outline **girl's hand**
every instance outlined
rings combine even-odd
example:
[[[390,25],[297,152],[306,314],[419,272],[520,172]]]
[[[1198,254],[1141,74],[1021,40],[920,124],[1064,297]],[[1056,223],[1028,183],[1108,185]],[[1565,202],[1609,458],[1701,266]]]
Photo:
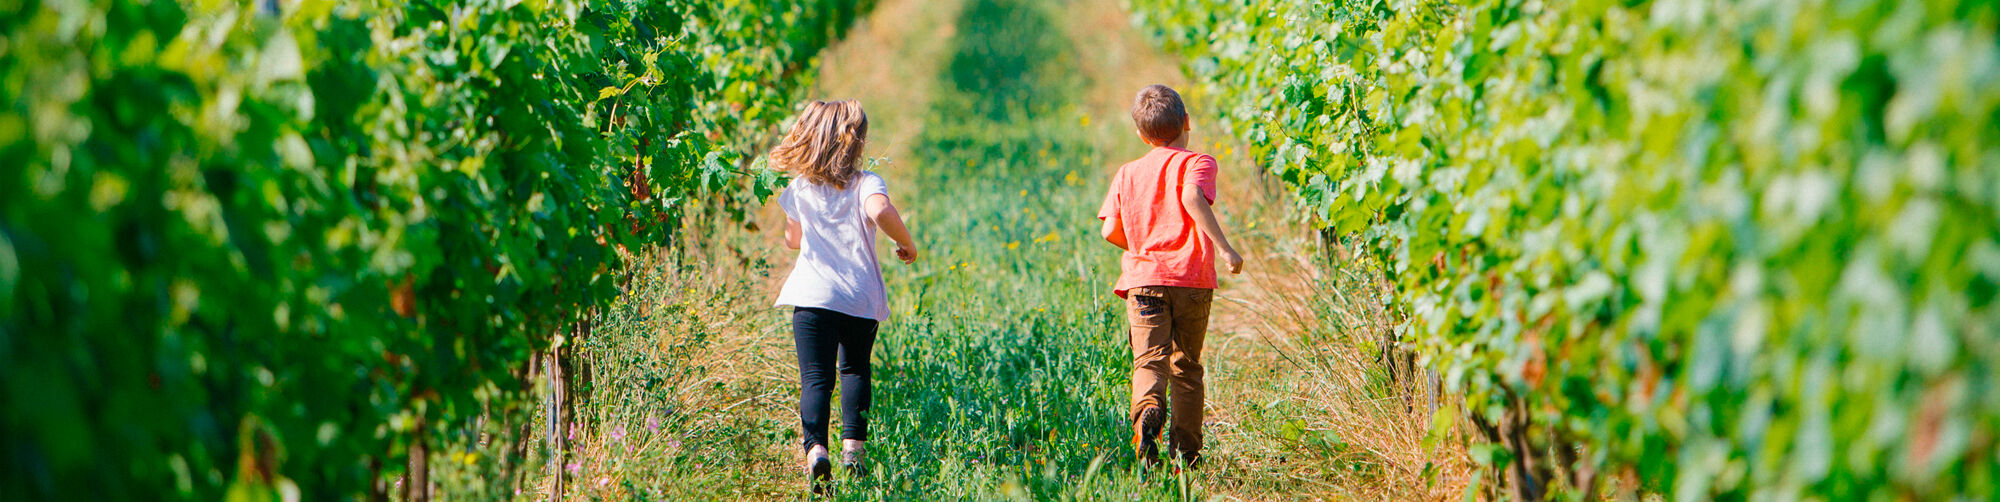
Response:
[[[900,243],[895,251],[896,256],[906,264],[912,264],[916,261],[918,254],[914,248],[902,246]]]

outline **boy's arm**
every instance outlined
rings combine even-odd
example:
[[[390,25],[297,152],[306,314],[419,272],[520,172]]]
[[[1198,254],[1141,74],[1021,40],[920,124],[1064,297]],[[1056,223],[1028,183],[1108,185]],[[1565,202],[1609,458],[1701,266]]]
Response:
[[[1240,272],[1243,260],[1227,239],[1213,213],[1210,203],[1199,188],[1191,184],[1182,189],[1181,201],[1188,213],[1195,221],[1199,230],[1217,244],[1230,273],[1235,274]]]
[[[1101,236],[1108,242],[1122,250],[1128,250],[1128,241],[1122,226],[1122,222],[1118,215],[1114,214],[1104,218],[1101,230]]]
[[[794,250],[800,249],[800,242],[802,231],[799,223],[795,220],[787,216],[784,231],[784,236],[787,247]]]
[[[1129,240],[1122,227],[1122,220],[1119,208],[1120,204],[1119,187],[1123,186],[1122,180],[1125,173],[1122,168],[1113,175],[1111,186],[1106,194],[1098,215],[1102,223],[1100,235],[1104,240],[1120,249],[1129,251]]]
[[[870,219],[876,222],[877,227],[897,243],[896,256],[907,264],[915,261],[917,257],[914,243],[899,213],[886,195],[877,193],[871,195],[864,200],[864,207]]]

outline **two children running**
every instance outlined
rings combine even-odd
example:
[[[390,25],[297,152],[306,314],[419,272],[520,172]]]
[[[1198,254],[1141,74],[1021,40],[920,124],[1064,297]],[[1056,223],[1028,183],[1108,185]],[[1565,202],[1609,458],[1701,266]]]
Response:
[[[863,465],[871,387],[869,358],[879,323],[889,315],[886,290],[876,258],[877,229],[896,242],[895,255],[907,264],[916,261],[918,253],[878,174],[858,169],[867,132],[867,118],[859,103],[814,101],[806,106],[792,130],[772,153],[773,166],[794,174],[795,180],[778,198],[787,218],[785,240],[800,254],[775,303],[793,307],[793,327],[800,374],[800,415],[806,471],[815,492],[823,490],[831,476],[832,460],[827,432],[836,367],[842,389],[842,463],[853,473]],[[1117,170],[1099,213],[1104,239],[1123,250],[1121,275],[1112,290],[1125,300],[1133,358],[1131,418],[1135,453],[1149,465],[1159,463],[1159,439],[1170,415],[1167,443],[1175,458],[1190,466],[1201,458],[1204,387],[1201,354],[1216,277],[1215,264],[1218,253],[1232,274],[1240,271],[1242,259],[1228,241],[1211,211],[1216,195],[1217,163],[1213,157],[1187,150],[1188,116],[1179,95],[1167,86],[1153,85],[1138,92],[1131,111],[1140,138],[1154,149]]]

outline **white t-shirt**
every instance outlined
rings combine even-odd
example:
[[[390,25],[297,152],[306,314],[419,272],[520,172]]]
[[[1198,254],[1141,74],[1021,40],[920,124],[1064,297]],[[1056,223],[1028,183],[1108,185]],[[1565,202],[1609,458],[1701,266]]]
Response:
[[[776,301],[778,306],[816,307],[879,321],[887,319],[889,313],[886,291],[876,256],[876,226],[862,206],[866,198],[874,194],[886,194],[886,185],[881,177],[871,171],[864,171],[844,190],[796,178],[777,199],[788,217],[800,224],[801,236],[798,258]]]

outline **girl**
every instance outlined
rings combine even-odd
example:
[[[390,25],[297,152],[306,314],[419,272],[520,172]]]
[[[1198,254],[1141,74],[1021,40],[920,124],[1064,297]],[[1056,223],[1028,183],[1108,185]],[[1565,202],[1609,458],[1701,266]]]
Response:
[[[868,128],[866,115],[858,101],[815,101],[807,105],[783,142],[770,153],[774,167],[791,173],[795,179],[777,200],[787,216],[785,238],[787,246],[800,252],[775,304],[794,307],[792,317],[801,388],[799,409],[809,482],[818,493],[831,478],[827,431],[836,360],[842,388],[843,463],[850,472],[860,467],[867,430],[866,414],[870,399],[870,355],[879,322],[889,315],[885,288],[876,258],[875,233],[878,228],[897,243],[896,257],[912,264],[918,255],[907,229],[887,196],[885,183],[878,175],[858,168]]]

